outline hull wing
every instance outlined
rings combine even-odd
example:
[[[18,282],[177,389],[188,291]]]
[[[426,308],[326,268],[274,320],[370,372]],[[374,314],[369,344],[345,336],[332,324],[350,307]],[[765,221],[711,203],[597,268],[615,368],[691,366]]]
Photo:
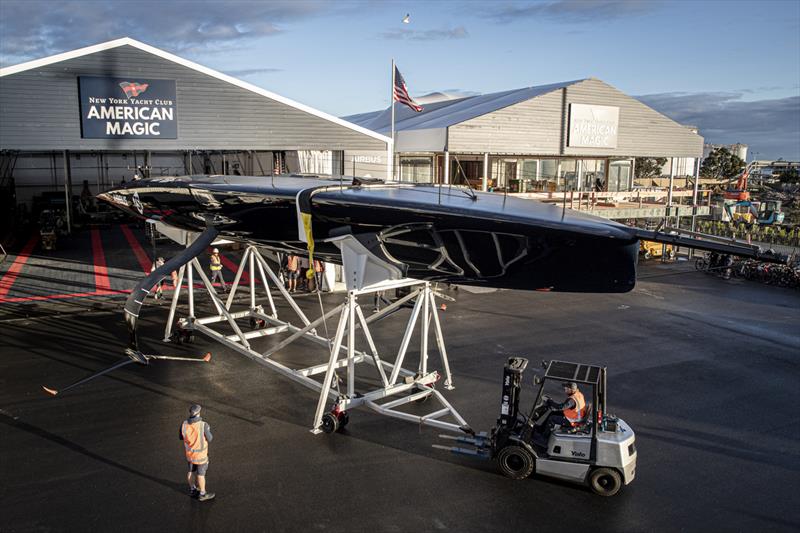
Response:
[[[315,257],[334,263],[340,262],[338,249],[327,240],[347,233],[359,236],[361,241],[371,243],[376,254],[395,264],[412,278],[501,288],[579,292],[627,292],[635,286],[640,231],[612,221],[531,200],[434,185],[392,184],[353,184],[348,181],[299,177],[190,176],[139,180],[98,197],[139,217],[155,219],[179,228],[201,232],[211,225],[224,237],[279,251],[305,254],[306,246],[298,226],[297,197],[303,191],[314,190],[303,200],[314,224]],[[692,247],[685,239],[680,244]]]

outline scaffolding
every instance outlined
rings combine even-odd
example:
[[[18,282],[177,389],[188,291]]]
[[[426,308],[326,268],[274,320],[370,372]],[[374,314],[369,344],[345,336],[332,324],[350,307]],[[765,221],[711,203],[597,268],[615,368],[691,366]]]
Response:
[[[353,253],[347,236],[336,243],[342,248],[345,271],[353,274],[343,303],[310,320],[284,286],[282,281],[256,246],[248,246],[245,250],[227,298],[223,299],[209,280],[196,257],[179,269],[177,287],[173,295],[164,334],[164,341],[190,340],[196,332],[319,393],[311,431],[315,433],[335,431],[348,423],[350,409],[365,406],[380,414],[446,430],[461,432],[468,424],[434,386],[442,377],[438,371],[429,369],[432,335],[444,370],[444,389],[454,389],[436,301],[436,294],[429,282],[409,279],[391,279],[382,270],[381,281],[375,282],[375,263],[380,260],[360,250]],[[410,306],[412,310],[392,363],[378,351],[370,326],[401,308]],[[321,347],[327,358],[312,366],[293,368],[273,358],[280,350],[303,338]],[[377,312],[365,316],[361,302],[371,302],[376,293],[405,287],[409,293]],[[209,295],[215,314],[197,317],[195,276],[201,278],[201,292]],[[434,407],[425,414],[416,414],[401,410],[404,405],[435,397]],[[265,351],[260,351],[251,344],[255,339],[279,334],[289,335]],[[379,379],[378,385],[357,378],[357,369],[365,364],[373,368]],[[339,322],[331,339],[321,334],[319,329],[337,316]],[[275,300],[279,298],[286,302],[294,315],[291,320],[279,315]],[[419,333],[419,357],[415,362],[408,349],[415,332]],[[188,315],[175,320],[179,302],[185,291],[188,304]],[[233,310],[239,292],[246,292],[249,298],[245,309]],[[356,349],[357,333],[366,341],[367,350]],[[340,386],[339,372],[345,372],[344,387]],[[330,400],[333,408],[325,409]],[[241,324],[246,319],[250,328]]]

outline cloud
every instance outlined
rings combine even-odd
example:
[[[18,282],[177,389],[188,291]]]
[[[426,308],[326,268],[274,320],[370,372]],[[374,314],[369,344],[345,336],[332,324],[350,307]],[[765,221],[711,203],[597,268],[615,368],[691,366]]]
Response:
[[[755,94],[768,92],[779,91],[784,91],[792,89],[796,89],[800,88],[800,85],[796,85],[791,87],[785,86],[764,86],[752,88],[738,89],[737,88],[736,92],[740,92],[748,94]]]
[[[538,18],[553,20],[561,22],[581,23],[622,18],[639,15],[653,11],[659,6],[659,2],[652,0],[554,0],[541,2],[516,2],[503,5],[498,5],[485,12],[484,16],[489,19],[503,24],[517,21],[521,19]]]
[[[283,69],[277,68],[254,68],[252,69],[226,70],[225,73],[231,76],[238,77],[245,77],[260,74],[267,74],[272,73],[283,72]]]
[[[339,8],[321,1],[306,0],[301,2],[288,0],[250,1],[177,0],[170,2],[147,0],[127,4],[111,0],[35,1],[2,0],[2,16],[0,20],[0,63],[5,65],[62,52],[126,36],[178,53],[209,52],[239,48],[253,40],[278,34],[285,31],[285,26],[296,20],[327,14]]]
[[[415,30],[402,28],[382,33],[381,37],[385,39],[392,40],[427,41],[441,40],[464,39],[470,36],[467,31],[463,26],[459,26],[451,29],[431,30]]]
[[[800,96],[752,101],[742,101],[743,91],[727,92],[683,93],[664,93],[636,96],[639,100],[681,124],[696,125],[708,143],[727,144],[739,142],[749,145],[751,154],[755,151],[759,152],[759,158],[782,158],[800,161]]]

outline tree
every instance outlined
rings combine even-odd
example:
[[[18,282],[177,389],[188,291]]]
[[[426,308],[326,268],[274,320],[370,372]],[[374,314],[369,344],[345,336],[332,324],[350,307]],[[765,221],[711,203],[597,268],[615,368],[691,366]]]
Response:
[[[666,165],[667,158],[637,158],[635,168],[635,179],[650,179],[660,177],[662,174],[662,168],[665,163]]]
[[[704,159],[700,170],[700,176],[704,178],[721,179],[730,179],[740,174],[744,171],[746,164],[743,160],[725,148],[717,148],[712,151],[707,158]]]
[[[788,184],[800,182],[800,173],[797,168],[790,167],[780,173],[780,182]]]

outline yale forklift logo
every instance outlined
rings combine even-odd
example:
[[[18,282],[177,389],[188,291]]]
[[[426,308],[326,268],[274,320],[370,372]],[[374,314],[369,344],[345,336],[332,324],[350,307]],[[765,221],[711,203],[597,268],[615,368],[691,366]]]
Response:
[[[142,84],[135,82],[129,82],[125,81],[118,84],[123,91],[128,99],[132,97],[136,97],[144,93],[147,89],[149,85],[147,84]]]

